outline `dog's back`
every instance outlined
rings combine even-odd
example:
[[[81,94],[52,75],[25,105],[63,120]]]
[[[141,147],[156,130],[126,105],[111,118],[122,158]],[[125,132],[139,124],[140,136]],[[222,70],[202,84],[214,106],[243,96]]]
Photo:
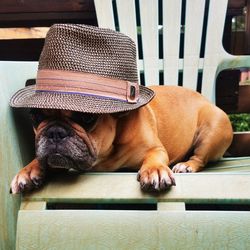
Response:
[[[153,109],[156,117],[159,137],[168,152],[171,163],[180,161],[197,143],[197,139],[202,140],[206,140],[207,136],[212,132],[214,136],[220,139],[220,146],[215,149],[219,152],[211,158],[217,158],[221,157],[230,144],[232,139],[232,130],[230,122],[226,114],[221,110],[211,103],[204,97],[200,94],[196,92],[182,87],[170,86],[153,86],[149,88],[154,90],[156,94],[155,98],[147,105]]]

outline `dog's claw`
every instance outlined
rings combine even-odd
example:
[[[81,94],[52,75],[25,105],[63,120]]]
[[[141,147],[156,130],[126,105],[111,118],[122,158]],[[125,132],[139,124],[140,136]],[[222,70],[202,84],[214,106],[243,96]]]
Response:
[[[143,182],[142,184],[141,182],[141,189],[145,191],[148,190],[149,186],[148,183]]]
[[[168,187],[168,185],[165,180],[161,180],[160,183],[160,190],[166,190]]]
[[[26,184],[22,183],[20,183],[19,186],[20,191],[23,191],[25,188]]]
[[[19,192],[24,192],[32,189],[33,186],[32,183],[25,183],[27,182],[23,183],[21,182],[19,185]]]
[[[141,188],[143,191],[154,192],[158,192],[165,191],[171,187],[176,185],[175,180],[170,170],[163,169],[157,170],[159,169],[147,169],[138,172],[137,179],[140,183]]]
[[[172,176],[170,176],[171,182],[173,186],[176,186],[176,182],[174,177]]]
[[[36,178],[32,178],[32,181],[36,188],[40,187],[41,186],[43,181],[41,180],[43,179],[39,178],[35,177]]]
[[[137,174],[137,181],[140,181],[140,169]]]
[[[167,183],[167,181],[161,181],[159,186],[157,190],[158,191],[165,191],[167,190],[172,186],[174,185],[171,183]]]
[[[142,185],[141,183],[141,189],[144,191],[152,192],[157,191],[159,191],[159,189],[154,187],[152,184],[147,183],[143,183]]]

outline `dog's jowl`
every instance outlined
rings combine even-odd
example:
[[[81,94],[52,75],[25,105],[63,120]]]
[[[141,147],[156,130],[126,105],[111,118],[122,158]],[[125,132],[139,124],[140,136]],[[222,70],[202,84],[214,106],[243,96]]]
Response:
[[[114,171],[125,167],[138,171],[138,180],[143,190],[150,191],[163,191],[176,184],[173,173],[188,173],[201,171],[209,161],[214,161],[222,157],[232,141],[232,127],[226,114],[198,93],[181,87],[167,86],[144,87],[138,84],[136,61],[136,46],[130,38],[118,32],[84,25],[66,24],[56,24],[51,27],[47,35],[44,47],[40,57],[36,85],[26,87],[16,92],[10,101],[10,105],[16,108],[21,107],[30,109],[30,115],[35,135],[36,157],[32,162],[19,171],[11,183],[12,194],[30,190],[42,184],[49,169],[74,169],[80,172],[85,171]]]

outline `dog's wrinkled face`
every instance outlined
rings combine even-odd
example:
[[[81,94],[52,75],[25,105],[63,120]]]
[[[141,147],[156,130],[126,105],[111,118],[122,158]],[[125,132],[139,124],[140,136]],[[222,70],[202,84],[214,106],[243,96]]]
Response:
[[[97,159],[99,154],[105,154],[105,152],[110,150],[115,134],[114,120],[111,116],[85,113],[60,110],[38,109],[31,109],[30,113],[33,124],[36,140],[36,156],[43,168],[49,167],[54,168],[64,168],[68,169],[73,168],[77,170],[88,170],[94,165]],[[104,133],[107,126],[109,127],[108,131],[108,135]],[[103,123],[105,125],[102,132]]]

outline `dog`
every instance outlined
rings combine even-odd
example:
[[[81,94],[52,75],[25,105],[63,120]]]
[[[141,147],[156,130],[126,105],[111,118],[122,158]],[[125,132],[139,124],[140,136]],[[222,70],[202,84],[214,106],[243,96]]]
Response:
[[[225,152],[231,143],[233,135],[231,124],[226,114],[220,109],[211,103],[199,93],[182,87],[168,86],[154,86],[149,88],[156,92],[153,100],[146,105],[132,111],[109,114],[93,114],[54,109],[31,109],[31,119],[34,127],[36,151],[36,158],[16,175],[11,184],[11,190],[14,194],[30,190],[41,185],[46,176],[47,169],[51,168],[74,169],[80,171],[115,171],[125,167],[138,171],[138,180],[143,191],[164,191],[175,184],[174,173],[191,173],[201,171],[208,162],[218,160]]]

